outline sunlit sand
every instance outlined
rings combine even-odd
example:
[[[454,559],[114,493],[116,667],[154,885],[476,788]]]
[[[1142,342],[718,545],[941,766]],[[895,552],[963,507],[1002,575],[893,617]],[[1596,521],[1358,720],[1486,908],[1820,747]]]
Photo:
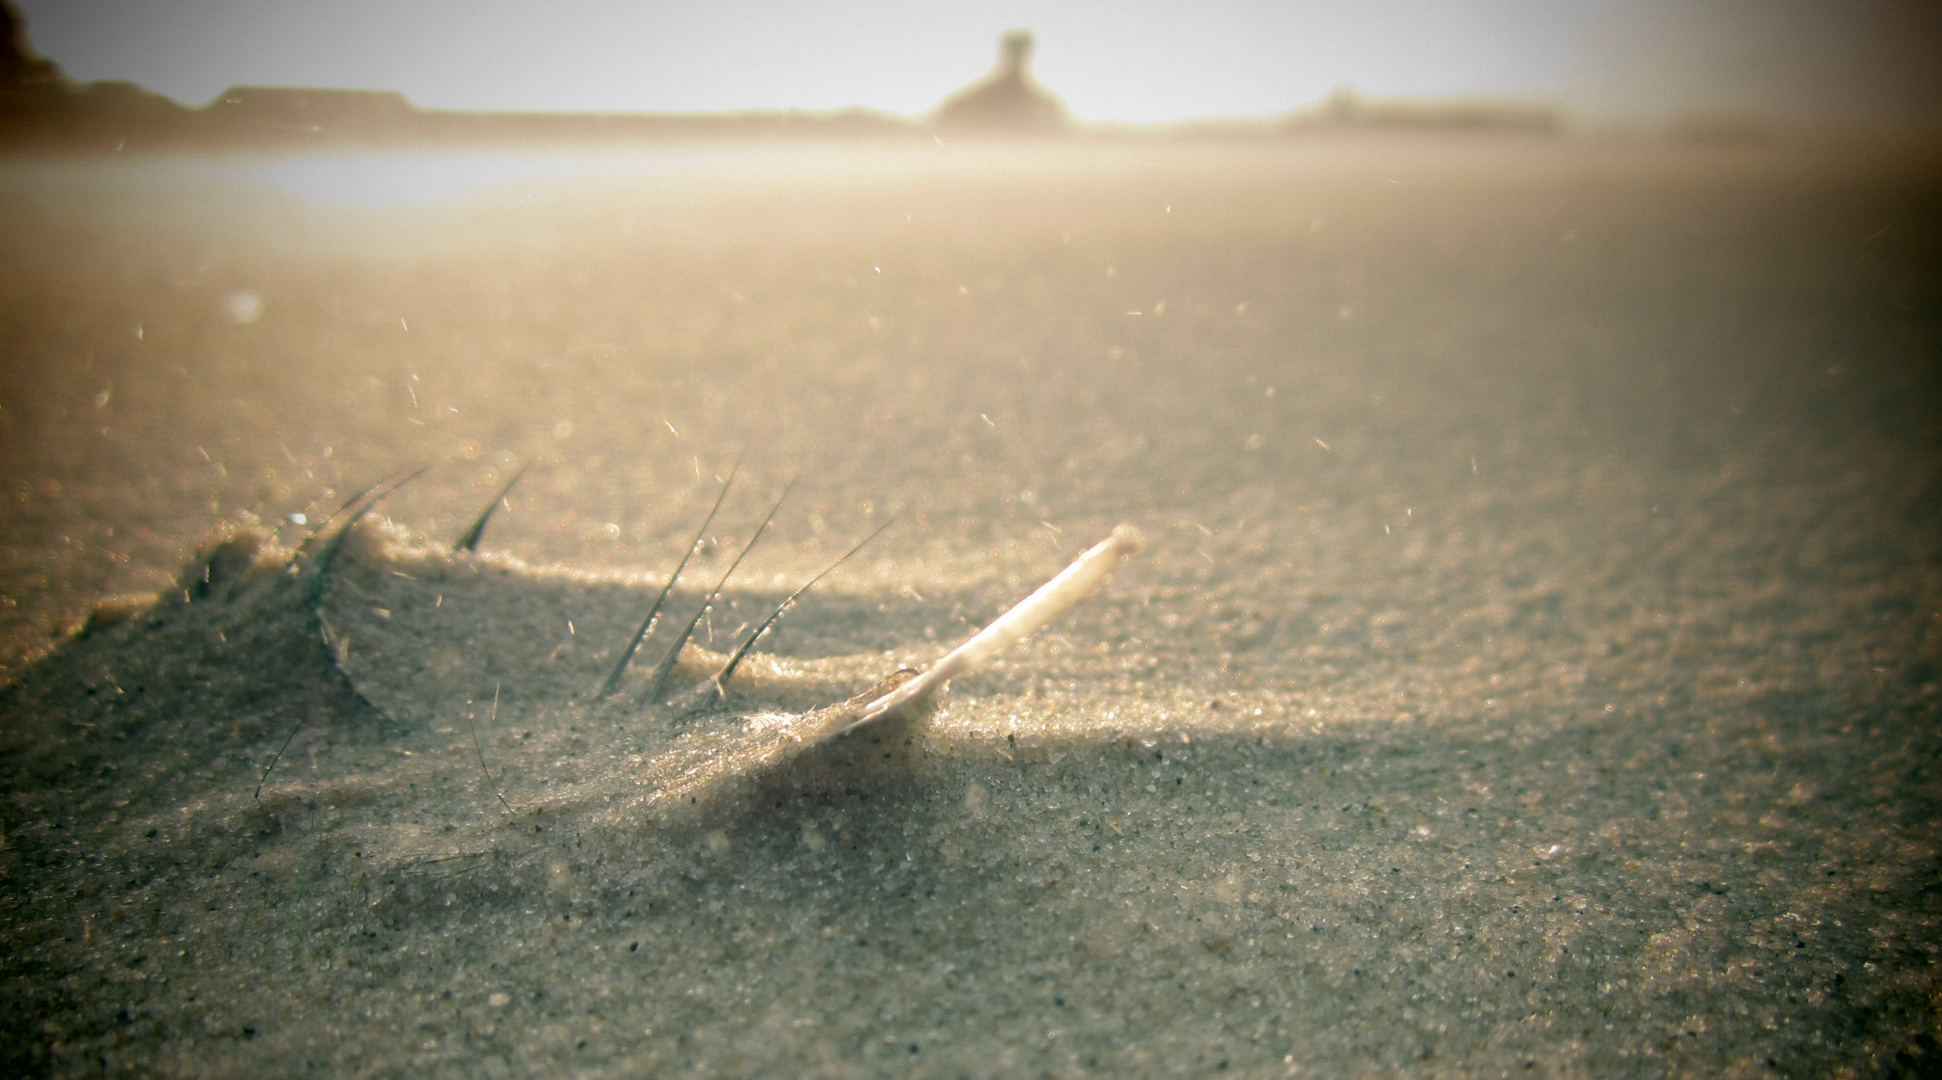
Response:
[[[1936,995],[1938,609],[1932,171],[1920,162],[1505,138],[1319,137],[1282,143],[1098,140],[1052,145],[669,147],[632,152],[386,159],[219,156],[0,165],[0,307],[0,665],[0,962],[7,1066],[66,1075],[1667,1075],[1869,1072],[1922,1049]],[[968,640],[980,666],[941,670],[920,706],[837,735]],[[423,467],[340,534],[354,492]],[[719,686],[710,682],[769,614],[821,573]]]

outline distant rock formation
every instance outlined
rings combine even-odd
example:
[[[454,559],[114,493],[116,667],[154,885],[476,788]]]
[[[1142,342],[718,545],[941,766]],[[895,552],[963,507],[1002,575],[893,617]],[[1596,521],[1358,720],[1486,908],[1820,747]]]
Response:
[[[68,91],[68,81],[58,65],[39,55],[28,39],[24,17],[11,0],[0,0],[0,116],[11,122],[23,114],[29,114],[46,108],[62,99]]]
[[[182,135],[192,115],[167,98],[149,92],[132,83],[107,80],[78,85],[53,62],[41,56],[29,41],[25,18],[11,0],[0,0],[0,147],[120,149],[132,143],[149,146]]]
[[[1323,127],[1493,131],[1556,134],[1564,128],[1563,114],[1557,107],[1545,104],[1483,99],[1371,99],[1344,85],[1331,92],[1317,108],[1293,115],[1286,123],[1293,128]]]
[[[1063,104],[1029,75],[1028,64],[1035,39],[1028,30],[1014,29],[1001,36],[999,62],[990,76],[946,99],[935,112],[934,127],[945,131],[1019,134],[1064,132],[1071,124]]]
[[[11,0],[0,0],[0,152],[98,153],[259,148],[417,148],[446,146],[693,139],[929,139],[927,129],[913,121],[857,108],[824,113],[797,110],[719,115],[505,113],[419,110],[401,94],[391,91],[249,86],[232,87],[205,106],[191,109],[125,80],[77,83],[31,46],[24,17]]]
[[[212,129],[233,140],[280,134],[300,136],[306,134],[380,143],[413,136],[421,126],[420,115],[402,93],[391,91],[239,86],[227,89],[206,108]]]

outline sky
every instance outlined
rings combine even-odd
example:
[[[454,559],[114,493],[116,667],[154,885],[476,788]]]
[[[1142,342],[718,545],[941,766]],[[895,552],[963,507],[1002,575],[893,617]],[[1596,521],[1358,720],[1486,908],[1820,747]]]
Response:
[[[128,79],[189,105],[202,105],[233,84],[398,89],[419,107],[556,111],[714,112],[759,109],[864,107],[914,117],[992,68],[1000,33],[1021,26],[1038,35],[1034,72],[1082,121],[1139,123],[1276,115],[1313,104],[1341,85],[1378,97],[1478,96],[1560,104],[1584,119],[1658,121],[1693,115],[1752,117],[1839,125],[1942,127],[1942,2],[1923,0],[1204,0],[1192,3],[1145,0],[825,0],[813,4],[766,0],[528,0],[19,0],[34,45],[78,80]]]

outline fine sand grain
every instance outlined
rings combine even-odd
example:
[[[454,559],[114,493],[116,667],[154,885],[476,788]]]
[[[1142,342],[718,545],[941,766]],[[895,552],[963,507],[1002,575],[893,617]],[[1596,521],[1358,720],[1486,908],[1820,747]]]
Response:
[[[1549,141],[1320,139],[1283,145],[703,149],[538,163],[514,186],[466,188],[466,160],[6,162],[0,173],[0,755],[0,1072],[70,1076],[1932,1075],[1942,1057],[1942,825],[1942,377],[1942,190],[1927,165],[1754,150],[1599,149]],[[1014,604],[1124,520],[1147,545],[1088,601],[907,718],[821,745],[791,740],[817,708],[872,700]],[[795,486],[699,628],[672,686],[690,688],[771,608],[902,509],[895,524],[798,601],[728,684],[724,703],[643,704],[653,666],[792,481]],[[739,461],[734,487],[613,694],[601,686]],[[336,509],[367,484],[424,465],[325,553]],[[528,461],[472,554],[451,545]]]

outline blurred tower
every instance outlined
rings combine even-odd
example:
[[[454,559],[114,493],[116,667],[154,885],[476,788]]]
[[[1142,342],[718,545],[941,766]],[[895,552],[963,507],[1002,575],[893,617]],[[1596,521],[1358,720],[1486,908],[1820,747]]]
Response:
[[[1061,102],[1032,79],[1028,69],[1034,38],[1028,30],[1014,29],[1001,36],[999,62],[988,77],[953,95],[938,107],[933,124],[940,130],[998,133],[1048,133],[1066,130],[1071,124]]]

